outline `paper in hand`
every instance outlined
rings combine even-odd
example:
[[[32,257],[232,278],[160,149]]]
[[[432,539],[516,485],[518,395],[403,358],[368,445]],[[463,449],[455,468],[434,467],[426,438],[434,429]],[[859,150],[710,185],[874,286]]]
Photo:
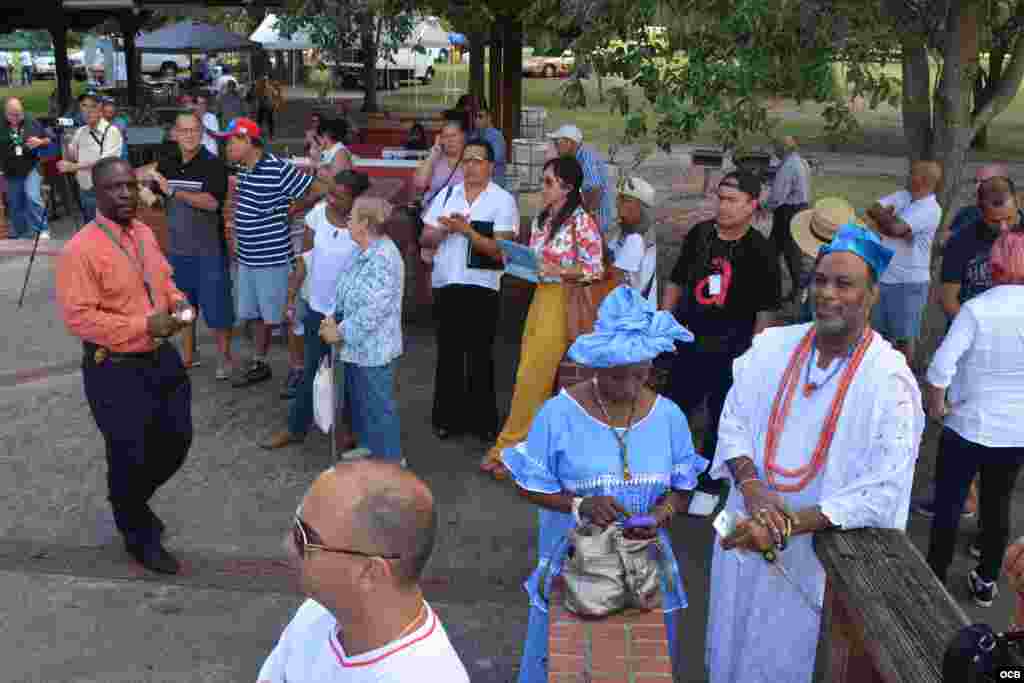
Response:
[[[713,523],[713,527],[722,539],[726,538],[734,532],[738,523],[743,517],[739,514],[731,511],[727,509],[723,509],[716,517]],[[737,552],[734,556],[742,562],[745,558],[743,552]]]

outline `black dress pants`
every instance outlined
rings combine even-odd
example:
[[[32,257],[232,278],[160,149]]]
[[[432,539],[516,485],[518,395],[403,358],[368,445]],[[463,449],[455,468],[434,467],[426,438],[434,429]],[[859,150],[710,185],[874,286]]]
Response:
[[[182,466],[192,441],[191,385],[177,350],[169,344],[163,344],[151,360],[116,360],[108,358],[98,365],[88,353],[83,363],[84,388],[92,414],[106,442],[109,496],[116,524],[128,545],[145,546],[159,541],[161,523],[149,506],[150,497]]]
[[[801,265],[803,254],[792,236],[791,221],[797,213],[807,208],[806,204],[795,205],[785,204],[776,208],[773,213],[773,221],[770,239],[775,249],[777,255],[780,254],[784,257],[793,285],[790,296],[793,296],[803,285],[801,277]]]
[[[499,293],[486,287],[467,285],[448,285],[433,290],[438,356],[436,370],[432,423],[435,429],[443,429],[453,434],[471,433],[484,437],[493,436],[498,427],[495,389],[493,349],[499,312]]]
[[[724,348],[720,350],[701,349],[698,343],[677,343],[665,395],[679,406],[690,421],[706,398],[707,404],[707,420],[700,449],[702,454],[709,462],[713,460],[717,443],[719,422],[727,395],[733,384],[733,362],[743,351]]]
[[[929,565],[940,581],[945,582],[948,570],[954,556],[960,518],[971,482],[980,469],[980,494],[981,556],[977,571],[983,580],[994,581],[998,579],[1010,532],[1009,520],[1011,499],[1016,480],[1024,461],[1024,447],[990,448],[967,440],[951,429],[944,428],[940,440],[936,471],[934,511],[927,560]]]

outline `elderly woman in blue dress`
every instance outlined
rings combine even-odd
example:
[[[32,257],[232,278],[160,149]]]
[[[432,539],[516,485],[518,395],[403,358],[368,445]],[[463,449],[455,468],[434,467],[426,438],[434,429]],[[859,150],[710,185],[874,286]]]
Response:
[[[535,418],[526,442],[503,452],[503,460],[522,496],[539,507],[539,564],[525,584],[531,603],[528,632],[521,663],[519,683],[540,683],[547,680],[548,604],[553,579],[560,574],[569,549],[568,533],[584,520],[602,528],[635,514],[650,514],[657,522],[657,528],[628,530],[625,535],[637,538],[656,536],[662,558],[662,604],[670,643],[676,640],[676,611],[686,606],[686,596],[665,527],[677,512],[687,509],[690,493],[708,462],[696,453],[686,418],[676,405],[646,387],[652,359],[673,349],[675,341],[692,341],[693,336],[668,313],[658,312],[632,288],[621,285],[602,302],[594,332],[578,338],[568,351],[571,360],[596,370],[594,378],[565,389],[546,402]]]
[[[398,248],[383,231],[393,209],[386,200],[362,196],[353,203],[347,226],[359,252],[351,266],[340,275],[337,286],[334,315],[325,317],[320,326],[320,336],[325,342],[339,347],[337,359],[343,363],[343,375],[346,407],[359,448],[368,450],[372,456],[401,463],[400,426],[394,394],[394,365],[403,350],[401,320],[404,280],[404,263]]]

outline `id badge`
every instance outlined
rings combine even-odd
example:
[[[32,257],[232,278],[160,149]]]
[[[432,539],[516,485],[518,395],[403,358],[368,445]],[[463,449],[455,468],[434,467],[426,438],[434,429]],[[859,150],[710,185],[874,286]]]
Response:
[[[716,296],[721,294],[722,278],[721,274],[715,274],[710,275],[708,286],[709,296]]]
[[[15,155],[19,157],[23,155],[23,149],[21,145],[17,145],[16,147],[15,145]]]

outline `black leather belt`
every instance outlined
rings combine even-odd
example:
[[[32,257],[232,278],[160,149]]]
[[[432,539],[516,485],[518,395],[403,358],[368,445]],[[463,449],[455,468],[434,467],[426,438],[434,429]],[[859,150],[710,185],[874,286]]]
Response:
[[[158,342],[157,348],[149,351],[135,352],[115,352],[91,342],[83,341],[83,346],[85,357],[85,362],[94,365],[99,365],[108,360],[115,362],[157,362],[162,342]]]

